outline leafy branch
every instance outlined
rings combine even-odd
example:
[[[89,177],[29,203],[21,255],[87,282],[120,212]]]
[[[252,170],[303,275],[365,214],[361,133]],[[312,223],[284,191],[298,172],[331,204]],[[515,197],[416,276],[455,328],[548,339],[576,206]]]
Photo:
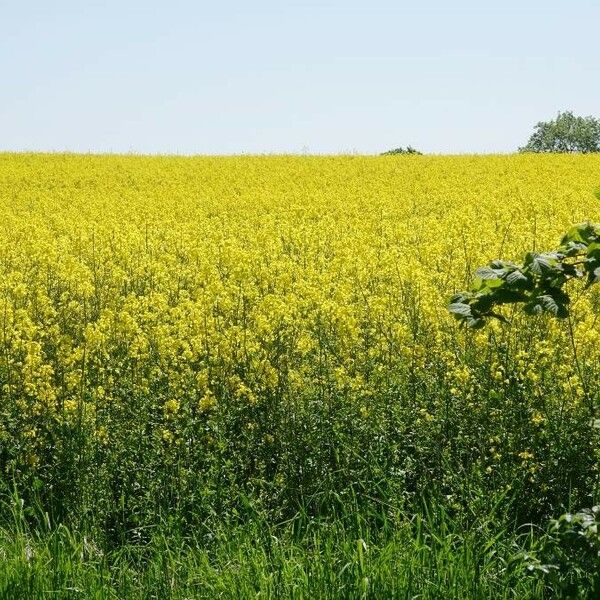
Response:
[[[476,329],[483,327],[489,318],[496,318],[503,322],[509,321],[497,310],[504,305],[521,304],[526,313],[532,315],[547,313],[559,318],[568,318],[570,298],[564,288],[569,280],[586,278],[586,288],[600,281],[600,224],[585,222],[572,227],[562,239],[558,248],[554,251],[542,253],[529,252],[521,265],[501,260],[495,260],[478,270],[471,290],[457,293],[451,298],[448,309],[465,327]]]

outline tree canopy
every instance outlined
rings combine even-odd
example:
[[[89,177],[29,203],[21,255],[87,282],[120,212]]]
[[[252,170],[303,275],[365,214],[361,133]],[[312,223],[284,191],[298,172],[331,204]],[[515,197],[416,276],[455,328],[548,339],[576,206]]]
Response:
[[[406,154],[421,155],[422,153],[409,145],[405,148],[401,147],[395,148],[382,153],[382,156],[393,155]]]
[[[538,122],[527,144],[519,149],[522,152],[584,153],[600,152],[600,120],[591,116],[583,117],[575,116],[570,110],[558,114],[555,120]]]

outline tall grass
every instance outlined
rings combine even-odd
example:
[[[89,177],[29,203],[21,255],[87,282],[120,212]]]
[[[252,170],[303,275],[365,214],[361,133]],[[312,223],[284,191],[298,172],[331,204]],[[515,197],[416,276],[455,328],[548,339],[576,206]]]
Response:
[[[13,526],[0,532],[0,597],[7,599],[85,598],[110,599],[272,598],[313,599],[419,598],[426,599],[451,598],[542,598],[544,586],[540,580],[527,574],[522,552],[535,550],[536,538],[527,527],[518,534],[504,525],[502,516],[496,512],[501,503],[492,506],[485,517],[452,516],[445,506],[432,503],[411,519],[381,514],[382,525],[375,529],[354,506],[334,521],[321,522],[303,513],[284,524],[275,525],[256,514],[243,525],[222,527],[209,531],[175,531],[161,523],[145,543],[124,545],[116,549],[104,549],[92,535],[73,532],[63,526],[30,528],[21,510],[16,510]]]

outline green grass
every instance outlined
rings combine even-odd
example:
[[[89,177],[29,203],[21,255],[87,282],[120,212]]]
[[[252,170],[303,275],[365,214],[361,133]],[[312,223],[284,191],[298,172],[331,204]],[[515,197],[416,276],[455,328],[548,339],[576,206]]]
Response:
[[[350,513],[330,522],[315,521],[301,515],[286,524],[271,526],[258,516],[243,525],[202,532],[157,531],[146,544],[130,544],[108,551],[92,536],[74,533],[62,525],[42,532],[40,527],[31,530],[22,519],[0,534],[0,597],[4,599],[87,598],[94,599],[299,598],[407,598],[431,599],[446,598],[542,598],[542,583],[526,572],[522,551],[535,545],[535,539],[526,528],[518,535],[498,525],[498,514],[491,519],[454,517],[441,506],[432,506],[410,520],[397,515],[377,528],[362,521],[360,515]]]

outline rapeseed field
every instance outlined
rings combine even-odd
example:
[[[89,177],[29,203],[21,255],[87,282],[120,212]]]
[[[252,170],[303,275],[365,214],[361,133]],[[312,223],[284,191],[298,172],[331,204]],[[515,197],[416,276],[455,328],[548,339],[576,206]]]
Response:
[[[436,497],[453,514],[468,514],[486,493],[504,498],[510,523],[541,522],[573,506],[590,506],[598,479],[597,381],[600,376],[600,290],[573,284],[574,303],[569,321],[510,313],[510,325],[495,323],[477,332],[462,331],[445,309],[449,296],[470,284],[475,269],[495,258],[519,259],[526,251],[552,249],[572,223],[600,220],[600,201],[593,195],[600,182],[600,157],[563,155],[366,157],[358,156],[306,157],[282,156],[184,157],[0,154],[0,466],[7,498],[17,493],[25,505],[40,506],[54,523],[88,524],[106,544],[141,543],[165,520],[186,528],[210,528],[209,523],[244,521],[248,511],[259,511],[271,523],[285,522],[301,512],[308,519],[337,519],[351,504],[368,521],[378,511],[414,511],[423,498]]]

